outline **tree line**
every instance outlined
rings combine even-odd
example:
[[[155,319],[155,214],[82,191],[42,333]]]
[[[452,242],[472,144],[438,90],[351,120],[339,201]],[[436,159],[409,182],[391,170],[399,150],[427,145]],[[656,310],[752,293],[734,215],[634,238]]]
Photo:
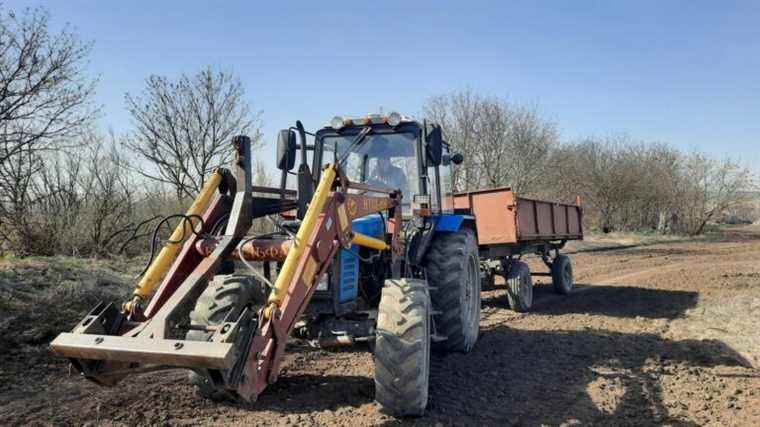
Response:
[[[750,190],[755,187],[752,174],[730,159],[715,159],[699,152],[685,152],[664,143],[638,141],[626,135],[594,136],[561,143],[556,123],[543,117],[537,108],[513,103],[501,98],[480,95],[470,90],[462,90],[430,98],[422,109],[425,116],[442,125],[444,133],[453,150],[464,154],[465,161],[453,173],[455,191],[463,191],[488,187],[511,186],[519,195],[573,203],[577,194],[583,200],[586,228],[602,231],[651,231],[680,234],[702,234],[707,226],[757,198]],[[742,219],[752,221],[758,219],[758,209],[742,209]]]
[[[132,130],[120,136],[97,129],[102,110],[94,101],[97,80],[88,76],[85,69],[93,43],[84,41],[69,27],[54,32],[50,27],[50,15],[42,8],[29,8],[16,12],[0,6],[0,251],[26,255],[47,255],[112,256],[144,253],[155,225],[166,215],[184,211],[213,169],[228,162],[232,154],[229,142],[233,135],[248,134],[257,148],[261,139],[260,113],[250,110],[242,83],[233,73],[210,67],[172,79],[161,76],[148,76],[142,92],[125,94],[125,105],[132,119]],[[260,184],[268,180],[265,168],[260,164],[256,166],[256,179]],[[170,232],[169,224],[161,234]]]
[[[125,94],[125,107],[132,119],[131,131],[118,135],[98,129],[102,109],[93,101],[98,81],[85,71],[93,43],[82,40],[69,26],[57,31],[50,28],[50,15],[43,9],[7,10],[0,5],[0,251],[24,255],[67,255],[90,256],[134,255],[144,253],[155,225],[167,214],[182,212],[215,167],[225,164],[232,154],[229,139],[236,134],[249,134],[256,147],[261,145],[261,113],[250,108],[241,80],[232,73],[211,66],[173,79],[163,76],[147,76],[142,92]],[[751,185],[750,173],[729,160],[715,160],[696,152],[685,153],[661,143],[647,143],[620,136],[586,138],[562,143],[556,124],[546,119],[537,108],[463,90],[430,98],[424,103],[423,116],[441,124],[447,140],[466,160],[452,172],[456,190],[510,185],[521,195],[569,201],[581,194],[585,204],[587,228],[605,230],[633,230],[650,229],[665,233],[702,233],[708,224],[740,206]],[[255,166],[257,185],[271,181],[262,162]]]

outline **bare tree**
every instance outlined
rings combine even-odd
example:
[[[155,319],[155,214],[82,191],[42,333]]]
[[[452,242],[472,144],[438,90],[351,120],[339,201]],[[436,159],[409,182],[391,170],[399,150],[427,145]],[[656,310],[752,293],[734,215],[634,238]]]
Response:
[[[541,117],[536,107],[514,106],[510,115],[509,128],[506,144],[508,156],[501,167],[506,171],[505,178],[498,185],[509,185],[519,193],[526,195],[538,193],[541,189],[546,171],[548,156],[558,143],[559,135],[555,124]]]
[[[628,141],[625,137],[616,136],[604,138],[587,138],[571,144],[567,144],[556,151],[553,156],[551,173],[548,177],[550,182],[562,187],[561,191],[580,195],[591,212],[585,212],[593,217],[598,226],[605,231],[616,228],[619,223],[615,220],[620,216],[626,201],[633,197],[636,177],[632,175],[631,168],[626,165]]]
[[[740,167],[731,160],[719,160],[711,159],[700,153],[691,153],[686,159],[684,166],[684,186],[681,193],[684,206],[684,212],[683,216],[689,232],[693,234],[701,234],[709,222],[715,220],[731,208],[745,201],[745,191],[750,190],[752,185],[752,176],[748,170]]]
[[[52,141],[60,141],[77,133],[92,119],[96,112],[91,103],[95,82],[85,76],[83,69],[93,44],[81,42],[75,34],[66,28],[57,33],[51,33],[49,27],[49,14],[42,9],[26,9],[18,14],[11,11],[3,11],[0,3],[0,165],[26,150],[46,148]]]
[[[558,142],[558,133],[554,124],[541,117],[537,109],[513,104],[499,98],[482,96],[468,89],[430,98],[426,103],[423,110],[425,116],[441,125],[445,136],[454,151],[462,153],[465,159],[464,163],[453,170],[455,187],[459,190],[468,190],[482,187],[509,186],[524,194],[535,193],[539,188],[550,151]]]
[[[25,9],[19,13],[4,9],[0,3],[0,225],[0,238],[7,240],[18,231],[11,224],[30,213],[30,206],[37,201],[28,192],[35,183],[36,176],[44,167],[43,151],[63,148],[87,127],[98,113],[92,102],[96,80],[87,78],[84,71],[92,44],[83,42],[68,27],[53,33],[49,27],[49,15],[44,9]]]
[[[171,186],[175,191],[178,198],[192,197],[199,192],[212,169],[228,161],[232,152],[229,144],[231,137],[237,134],[248,134],[255,145],[261,140],[260,113],[252,114],[245,98],[245,91],[239,79],[230,73],[207,68],[191,76],[183,74],[176,82],[161,76],[150,76],[146,81],[146,88],[140,96],[126,95],[126,104],[136,126],[127,146],[143,160],[134,168],[143,176]]]
[[[133,177],[128,172],[124,156],[118,149],[117,139],[111,134],[110,140],[94,132],[85,136],[76,149],[47,154],[30,180],[24,183],[24,202],[15,204],[19,209],[4,220],[2,231],[16,253],[24,255],[52,255],[57,254],[103,256],[119,253],[133,240],[143,237],[151,222],[158,217],[149,211],[158,204],[151,200],[149,210],[140,207],[147,204],[142,200],[152,196],[141,192]]]
[[[455,191],[463,191],[476,188],[481,176],[475,162],[477,149],[475,135],[475,121],[480,96],[468,89],[463,91],[433,97],[428,100],[423,108],[423,115],[441,126],[446,139],[451,145],[453,151],[458,152],[464,155],[464,161],[462,165],[451,172]]]
[[[473,145],[470,156],[474,156],[474,164],[480,170],[479,185],[490,187],[506,186],[510,176],[510,170],[504,167],[509,161],[510,151],[507,143],[509,136],[512,117],[512,112],[507,104],[494,99],[481,99],[477,101],[474,123],[474,133],[477,143]]]

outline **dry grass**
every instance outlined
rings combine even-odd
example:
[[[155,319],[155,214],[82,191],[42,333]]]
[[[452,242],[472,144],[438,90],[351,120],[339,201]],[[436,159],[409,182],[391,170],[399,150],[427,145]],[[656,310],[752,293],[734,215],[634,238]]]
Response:
[[[706,241],[718,240],[722,235],[721,231],[715,231],[698,236],[661,234],[642,232],[614,232],[605,234],[603,233],[587,233],[582,241],[568,243],[568,251],[598,251],[610,249],[617,249],[656,245],[661,244]]]
[[[123,260],[113,261],[103,261],[65,257],[51,257],[47,258],[0,259],[0,347],[27,344],[33,345],[45,343],[54,337],[58,332],[69,329],[89,310],[99,301],[121,301],[129,294],[135,267]]]

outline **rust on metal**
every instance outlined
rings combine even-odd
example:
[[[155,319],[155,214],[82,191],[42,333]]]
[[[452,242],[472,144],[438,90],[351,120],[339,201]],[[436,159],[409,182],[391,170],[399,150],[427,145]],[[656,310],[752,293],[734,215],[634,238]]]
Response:
[[[188,240],[186,241],[175,262],[170,269],[150,301],[145,311],[145,316],[148,318],[152,317],[163,305],[169,297],[189,275],[202,258],[193,248],[200,239],[197,234],[192,234]],[[219,194],[212,202],[202,216],[203,220],[203,227],[199,234],[209,233],[212,227],[221,219],[223,215],[229,212],[232,202],[230,196]]]
[[[510,187],[496,188],[454,194],[453,205],[454,210],[468,210],[474,215],[479,245],[515,244],[528,241],[547,240],[564,240],[583,239],[582,222],[582,208],[577,204],[566,204],[549,202],[517,197]]]
[[[367,215],[373,213],[389,209],[398,205],[398,201],[392,198],[386,197],[369,196],[353,194],[345,194],[346,199],[345,204],[345,208],[348,215],[349,219],[356,219]]]
[[[55,354],[70,358],[130,362],[165,364],[186,367],[199,367],[223,369],[228,368],[234,363],[235,352],[232,344],[177,340],[126,337],[118,336],[69,333],[61,333],[51,344],[51,349]]]
[[[256,239],[248,241],[241,247],[239,252],[237,249],[232,252],[232,257],[238,259],[243,258],[249,261],[276,261],[280,262],[284,260],[293,244],[292,239]]]
[[[292,239],[253,239],[245,241],[241,248],[236,248],[230,253],[230,258],[235,259],[244,259],[248,261],[275,261],[280,262],[284,260],[293,243]],[[195,245],[195,249],[200,255],[206,257],[211,255],[219,243],[218,239],[210,238],[198,240]]]
[[[347,181],[347,187],[353,189],[360,190],[368,192],[391,194],[398,192],[398,190],[390,187],[384,187],[358,182],[351,181]]]
[[[259,316],[260,324],[249,350],[251,357],[246,361],[244,380],[237,388],[238,394],[245,399],[252,400],[263,391],[266,386],[276,381],[289,331],[306,308],[316,288],[315,284],[326,271],[332,259],[342,245],[350,243],[351,229],[351,219],[391,208],[395,224],[401,224],[401,211],[398,207],[399,198],[377,197],[349,194],[345,194],[346,188],[341,186],[339,191],[330,193],[317,217],[313,230],[306,238],[304,250],[298,259],[294,273],[281,303],[273,309],[274,314],[267,317],[263,316],[263,310]],[[395,226],[392,236],[393,257],[400,256],[399,232],[401,227]],[[334,180],[339,183],[344,180],[340,171]],[[368,190],[374,187],[365,186]]]

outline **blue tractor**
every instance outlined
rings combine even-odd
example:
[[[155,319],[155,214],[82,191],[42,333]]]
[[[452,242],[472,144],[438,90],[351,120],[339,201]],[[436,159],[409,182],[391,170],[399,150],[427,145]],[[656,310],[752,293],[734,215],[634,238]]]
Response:
[[[305,132],[300,125],[282,132],[278,142],[283,189],[298,148],[302,154],[298,172],[298,212],[304,212],[313,194],[312,184],[320,181],[322,169],[329,164],[339,164],[346,180],[369,187],[349,190],[353,194],[373,195],[372,187],[399,191],[400,223],[394,223],[394,212],[383,210],[353,219],[351,226],[354,231],[383,241],[390,240],[394,227],[398,228],[401,255],[394,259],[392,250],[381,250],[356,244],[340,249],[326,274],[321,278],[296,331],[297,335],[325,346],[366,342],[374,354],[376,365],[375,378],[378,403],[394,414],[420,414],[426,406],[430,348],[467,353],[478,338],[480,315],[480,279],[478,249],[472,216],[453,213],[451,166],[464,160],[461,155],[450,153],[439,126],[407,119],[396,113],[355,118],[337,117],[313,135],[313,144],[306,144]],[[297,218],[284,225],[297,231],[301,220]],[[293,142],[300,131],[300,144]]]

